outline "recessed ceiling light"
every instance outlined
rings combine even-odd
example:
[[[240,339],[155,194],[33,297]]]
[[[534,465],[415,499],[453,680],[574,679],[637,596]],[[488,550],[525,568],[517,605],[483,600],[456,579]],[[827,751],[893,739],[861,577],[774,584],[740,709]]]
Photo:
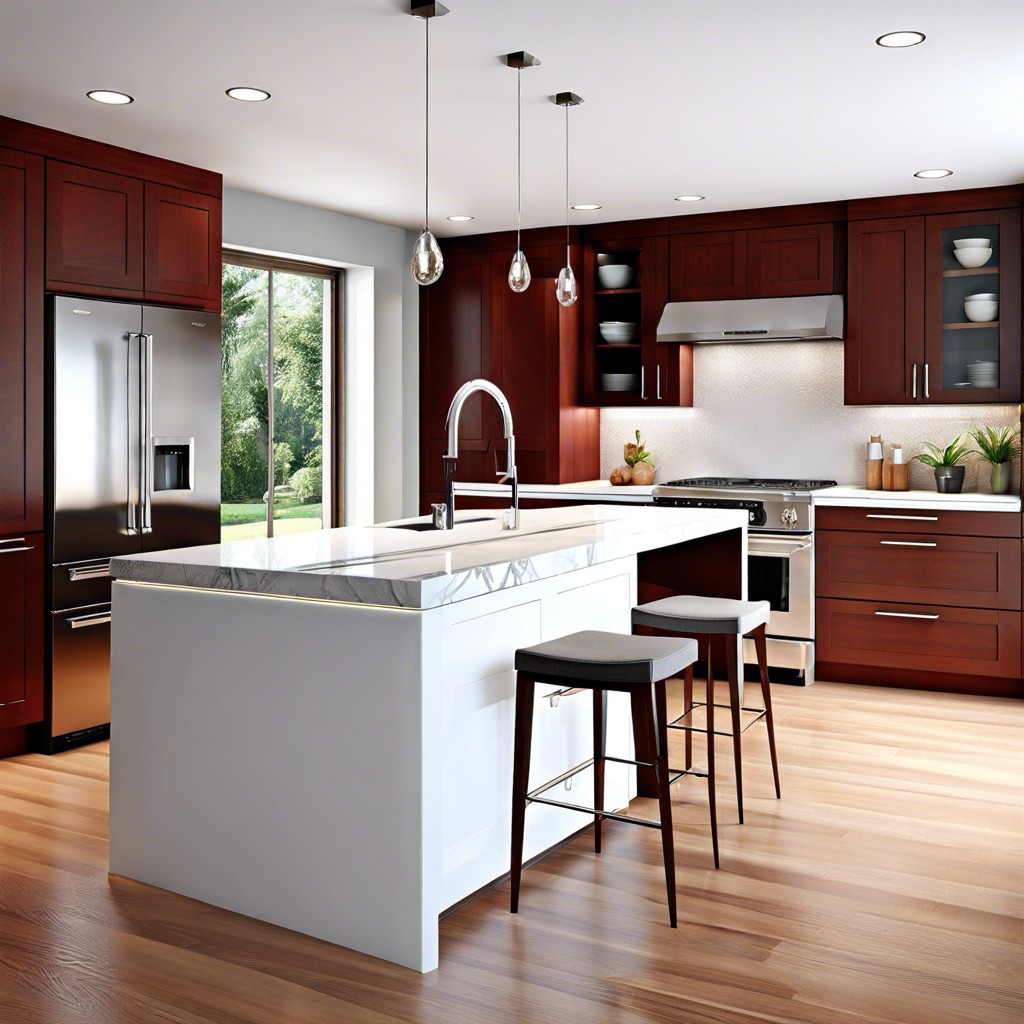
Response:
[[[474,216],[468,215],[449,215],[446,219],[452,222],[466,222],[474,220]]]
[[[571,209],[579,211],[593,211],[602,209],[602,206],[598,204],[577,204],[571,206]]]
[[[271,98],[271,94],[263,89],[248,87],[233,87],[226,90],[226,95],[233,99],[245,102],[263,102]]]
[[[896,31],[884,34],[875,40],[877,45],[888,48],[903,48],[917,45],[924,41],[926,37],[923,33],[916,31]]]
[[[916,178],[930,179],[941,178],[949,176],[953,174],[952,170],[940,168],[926,169],[913,173]]]
[[[87,97],[97,102],[112,105],[125,105],[134,102],[134,98],[127,94],[118,91],[108,90],[93,90],[86,93]]]
[[[694,202],[703,200],[707,197],[700,195],[690,194],[688,195],[682,195],[675,197],[675,201],[680,202]]]

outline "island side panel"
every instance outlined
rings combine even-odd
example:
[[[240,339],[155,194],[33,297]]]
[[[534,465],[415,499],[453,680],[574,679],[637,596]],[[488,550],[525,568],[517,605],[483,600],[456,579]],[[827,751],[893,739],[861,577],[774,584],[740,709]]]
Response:
[[[630,633],[630,612],[636,596],[635,558],[629,556],[430,611],[428,636],[437,638],[438,686],[442,695],[443,907],[451,906],[509,872],[510,858],[511,786],[515,683],[515,650],[586,628]],[[534,734],[530,784],[533,788],[592,757],[592,702],[587,692],[561,699],[554,708],[544,695],[557,688],[539,685],[534,718]],[[524,853],[528,860],[589,825],[586,815],[534,803],[528,811]],[[621,757],[632,757],[629,705],[623,694],[609,694],[609,752]],[[607,807],[623,807],[635,791],[635,772],[624,765],[609,763],[606,778]],[[573,779],[571,790],[559,789],[557,798],[588,806],[593,802],[592,774],[589,770]]]
[[[437,764],[437,715],[422,708],[422,614],[408,611],[114,582],[113,593],[110,871],[424,971],[436,968],[440,853],[435,828],[424,829],[424,793],[437,793],[437,776],[422,766]]]

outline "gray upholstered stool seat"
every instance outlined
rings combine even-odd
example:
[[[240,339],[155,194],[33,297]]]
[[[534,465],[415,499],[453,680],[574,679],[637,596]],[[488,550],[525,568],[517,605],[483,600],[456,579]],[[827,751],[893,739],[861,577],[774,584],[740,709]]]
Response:
[[[633,623],[685,634],[689,632],[708,634],[745,634],[768,621],[771,611],[769,601],[751,601],[683,595],[660,599],[637,607],[633,613]]]
[[[534,802],[593,815],[595,852],[601,852],[601,823],[607,819],[644,825],[661,831],[670,924],[676,928],[675,868],[667,742],[665,679],[681,673],[692,688],[692,666],[699,652],[696,640],[673,637],[655,637],[595,631],[582,631],[516,651],[517,680],[513,762],[511,843],[511,912],[517,913],[522,872],[526,807]],[[529,785],[535,688],[537,683],[560,686],[564,695],[590,689],[593,696],[593,757],[531,791]],[[609,761],[638,766],[654,773],[659,804],[659,820],[644,819],[604,808],[605,763]],[[607,691],[617,691],[629,694],[635,760],[606,754]],[[560,798],[563,794],[545,795],[575,774],[593,768],[594,806],[587,808]]]
[[[673,637],[649,637],[594,631],[582,631],[516,651],[515,670],[529,673],[535,678],[553,677],[572,682],[600,682],[619,685],[648,684],[677,675],[697,659],[697,644],[695,640],[683,640]]]
[[[685,769],[690,771],[692,750],[691,732],[708,734],[709,788],[712,801],[711,818],[717,865],[716,811],[714,805],[713,767],[714,703],[714,650],[717,646],[726,663],[730,697],[728,707],[731,717],[732,735],[739,822],[743,823],[743,789],[741,747],[741,733],[755,721],[764,720],[767,730],[776,797],[781,797],[766,653],[766,627],[771,611],[769,601],[752,601],[691,595],[674,595],[636,606],[632,613],[633,626],[650,628],[697,638],[700,657],[707,663],[707,696],[705,702],[693,701],[690,681],[684,680],[684,713],[667,726],[686,730]],[[742,708],[740,694],[741,660],[737,658],[738,637],[752,637],[757,657],[763,703],[761,708]],[[706,707],[707,727],[703,729],[690,724],[690,714],[695,707]],[[740,712],[753,712],[755,717],[744,727]]]

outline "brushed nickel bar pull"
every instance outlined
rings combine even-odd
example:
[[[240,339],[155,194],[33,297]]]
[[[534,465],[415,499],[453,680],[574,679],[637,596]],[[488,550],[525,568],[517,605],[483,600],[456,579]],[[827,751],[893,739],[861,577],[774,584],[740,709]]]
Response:
[[[111,622],[111,612],[71,617],[67,621],[71,629],[77,629],[106,624]]]
[[[645,370],[642,364],[641,369],[641,399],[646,401],[645,386]]]
[[[868,513],[865,518],[872,519],[899,520],[928,521],[938,521],[939,517],[935,516],[910,515],[888,514],[876,514]]]
[[[657,400],[661,400],[662,396],[661,392],[660,379],[660,363],[656,368],[656,396]]]
[[[29,551],[33,550],[33,546],[18,546],[20,547],[4,548],[0,548],[0,555],[10,553]],[[10,543],[8,541],[3,543]]]
[[[12,537],[0,541],[0,545],[11,544],[25,544],[25,537]]]
[[[938,546],[936,542],[923,542],[903,541],[883,540],[879,542],[881,545],[900,546],[927,547],[934,548]]]
[[[75,567],[69,568],[68,572],[69,578],[72,582],[80,580],[104,577],[109,577],[109,564],[101,566]]]
[[[906,618],[924,620],[938,620],[940,616],[937,614],[913,613],[897,612],[877,610],[873,614],[878,616]]]
[[[924,399],[930,399],[929,382],[929,364],[925,363],[924,365]]]
[[[912,371],[912,392],[911,397],[916,400],[917,396],[917,364],[913,364]]]

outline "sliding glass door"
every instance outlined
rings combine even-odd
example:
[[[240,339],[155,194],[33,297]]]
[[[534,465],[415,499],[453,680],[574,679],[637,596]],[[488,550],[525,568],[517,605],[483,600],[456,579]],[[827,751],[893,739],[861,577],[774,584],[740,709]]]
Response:
[[[337,328],[339,275],[324,268],[225,252],[223,270],[222,419],[222,540],[273,536],[333,526],[337,492],[336,452],[340,450],[337,419],[334,415],[336,368],[341,365]]]

